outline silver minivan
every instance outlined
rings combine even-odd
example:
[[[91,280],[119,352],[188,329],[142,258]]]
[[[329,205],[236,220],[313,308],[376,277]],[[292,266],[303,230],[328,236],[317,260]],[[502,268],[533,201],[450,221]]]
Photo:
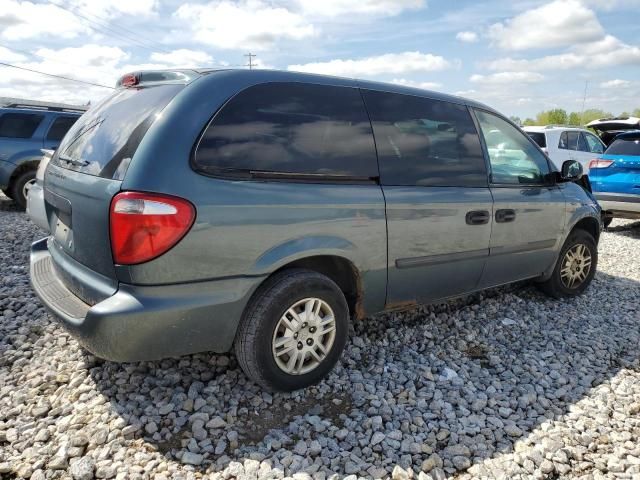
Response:
[[[601,210],[586,187],[578,185],[582,171],[579,163],[567,161],[558,173],[535,143],[503,115],[484,105],[466,99],[395,85],[289,72],[232,70],[200,71],[135,72],[122,78],[115,93],[81,117],[56,150],[44,173],[44,198],[49,234],[31,247],[31,282],[42,301],[90,352],[113,361],[147,360],[205,351],[224,352],[233,349],[246,374],[265,388],[290,391],[320,381],[337,363],[347,340],[349,323],[383,310],[405,308],[524,279],[534,279],[544,291],[558,298],[580,294],[589,284],[596,270]]]

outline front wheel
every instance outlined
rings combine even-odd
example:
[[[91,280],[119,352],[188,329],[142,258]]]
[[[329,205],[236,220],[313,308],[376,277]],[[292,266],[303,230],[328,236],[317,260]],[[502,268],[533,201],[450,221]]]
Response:
[[[546,281],[540,284],[540,288],[547,294],[556,298],[575,296],[581,294],[589,285],[594,277],[597,266],[598,254],[595,240],[592,235],[583,230],[576,230],[570,234],[563,246],[551,277]]]
[[[235,342],[235,352],[240,365],[245,373],[258,384],[270,390],[291,391],[315,384],[330,372],[340,357],[345,345],[348,333],[349,311],[344,295],[337,285],[325,276],[309,270],[293,269],[276,274],[261,287],[249,304],[239,326]]]

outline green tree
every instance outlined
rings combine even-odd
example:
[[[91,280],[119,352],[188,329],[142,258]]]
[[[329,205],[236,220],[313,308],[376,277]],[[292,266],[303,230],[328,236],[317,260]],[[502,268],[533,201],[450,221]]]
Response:
[[[522,122],[520,117],[516,116],[510,116],[509,119],[517,125],[522,125]]]
[[[536,125],[536,121],[534,119],[530,118],[526,118],[523,123],[523,126],[532,126]]]
[[[571,125],[576,126],[580,126],[581,124],[581,120],[580,113],[576,112],[571,112],[569,115],[568,120],[568,124]]]
[[[584,125],[594,120],[604,118],[609,118],[613,117],[613,113],[598,109],[586,109],[581,116],[581,124]]]
[[[558,109],[553,109],[548,112],[549,120],[549,124],[566,124],[568,120],[567,112],[563,109],[556,108]]]
[[[640,108],[637,108],[633,110],[632,115],[632,116],[636,117],[640,117]]]

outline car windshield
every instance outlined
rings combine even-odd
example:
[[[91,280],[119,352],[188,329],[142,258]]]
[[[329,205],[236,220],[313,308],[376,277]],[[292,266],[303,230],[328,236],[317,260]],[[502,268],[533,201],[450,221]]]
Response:
[[[616,155],[629,155],[640,156],[640,138],[636,137],[637,138],[621,139],[616,139],[608,148],[605,152],[605,154]]]
[[[546,148],[546,138],[544,133],[542,132],[532,132],[528,131],[530,132],[525,132],[536,144],[542,148]]]

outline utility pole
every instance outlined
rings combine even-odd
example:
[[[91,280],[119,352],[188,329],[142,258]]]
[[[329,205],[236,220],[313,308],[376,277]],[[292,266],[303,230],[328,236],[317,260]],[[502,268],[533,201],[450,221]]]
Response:
[[[252,70],[254,65],[253,62],[253,57],[256,57],[256,55],[249,52],[250,53],[243,55],[246,57],[248,57],[248,62],[247,66],[248,66],[250,70]]]
[[[588,80],[587,81],[586,79],[585,84],[583,99],[582,110],[580,120],[581,126],[585,125],[584,124],[584,117],[586,98],[587,94]]]

